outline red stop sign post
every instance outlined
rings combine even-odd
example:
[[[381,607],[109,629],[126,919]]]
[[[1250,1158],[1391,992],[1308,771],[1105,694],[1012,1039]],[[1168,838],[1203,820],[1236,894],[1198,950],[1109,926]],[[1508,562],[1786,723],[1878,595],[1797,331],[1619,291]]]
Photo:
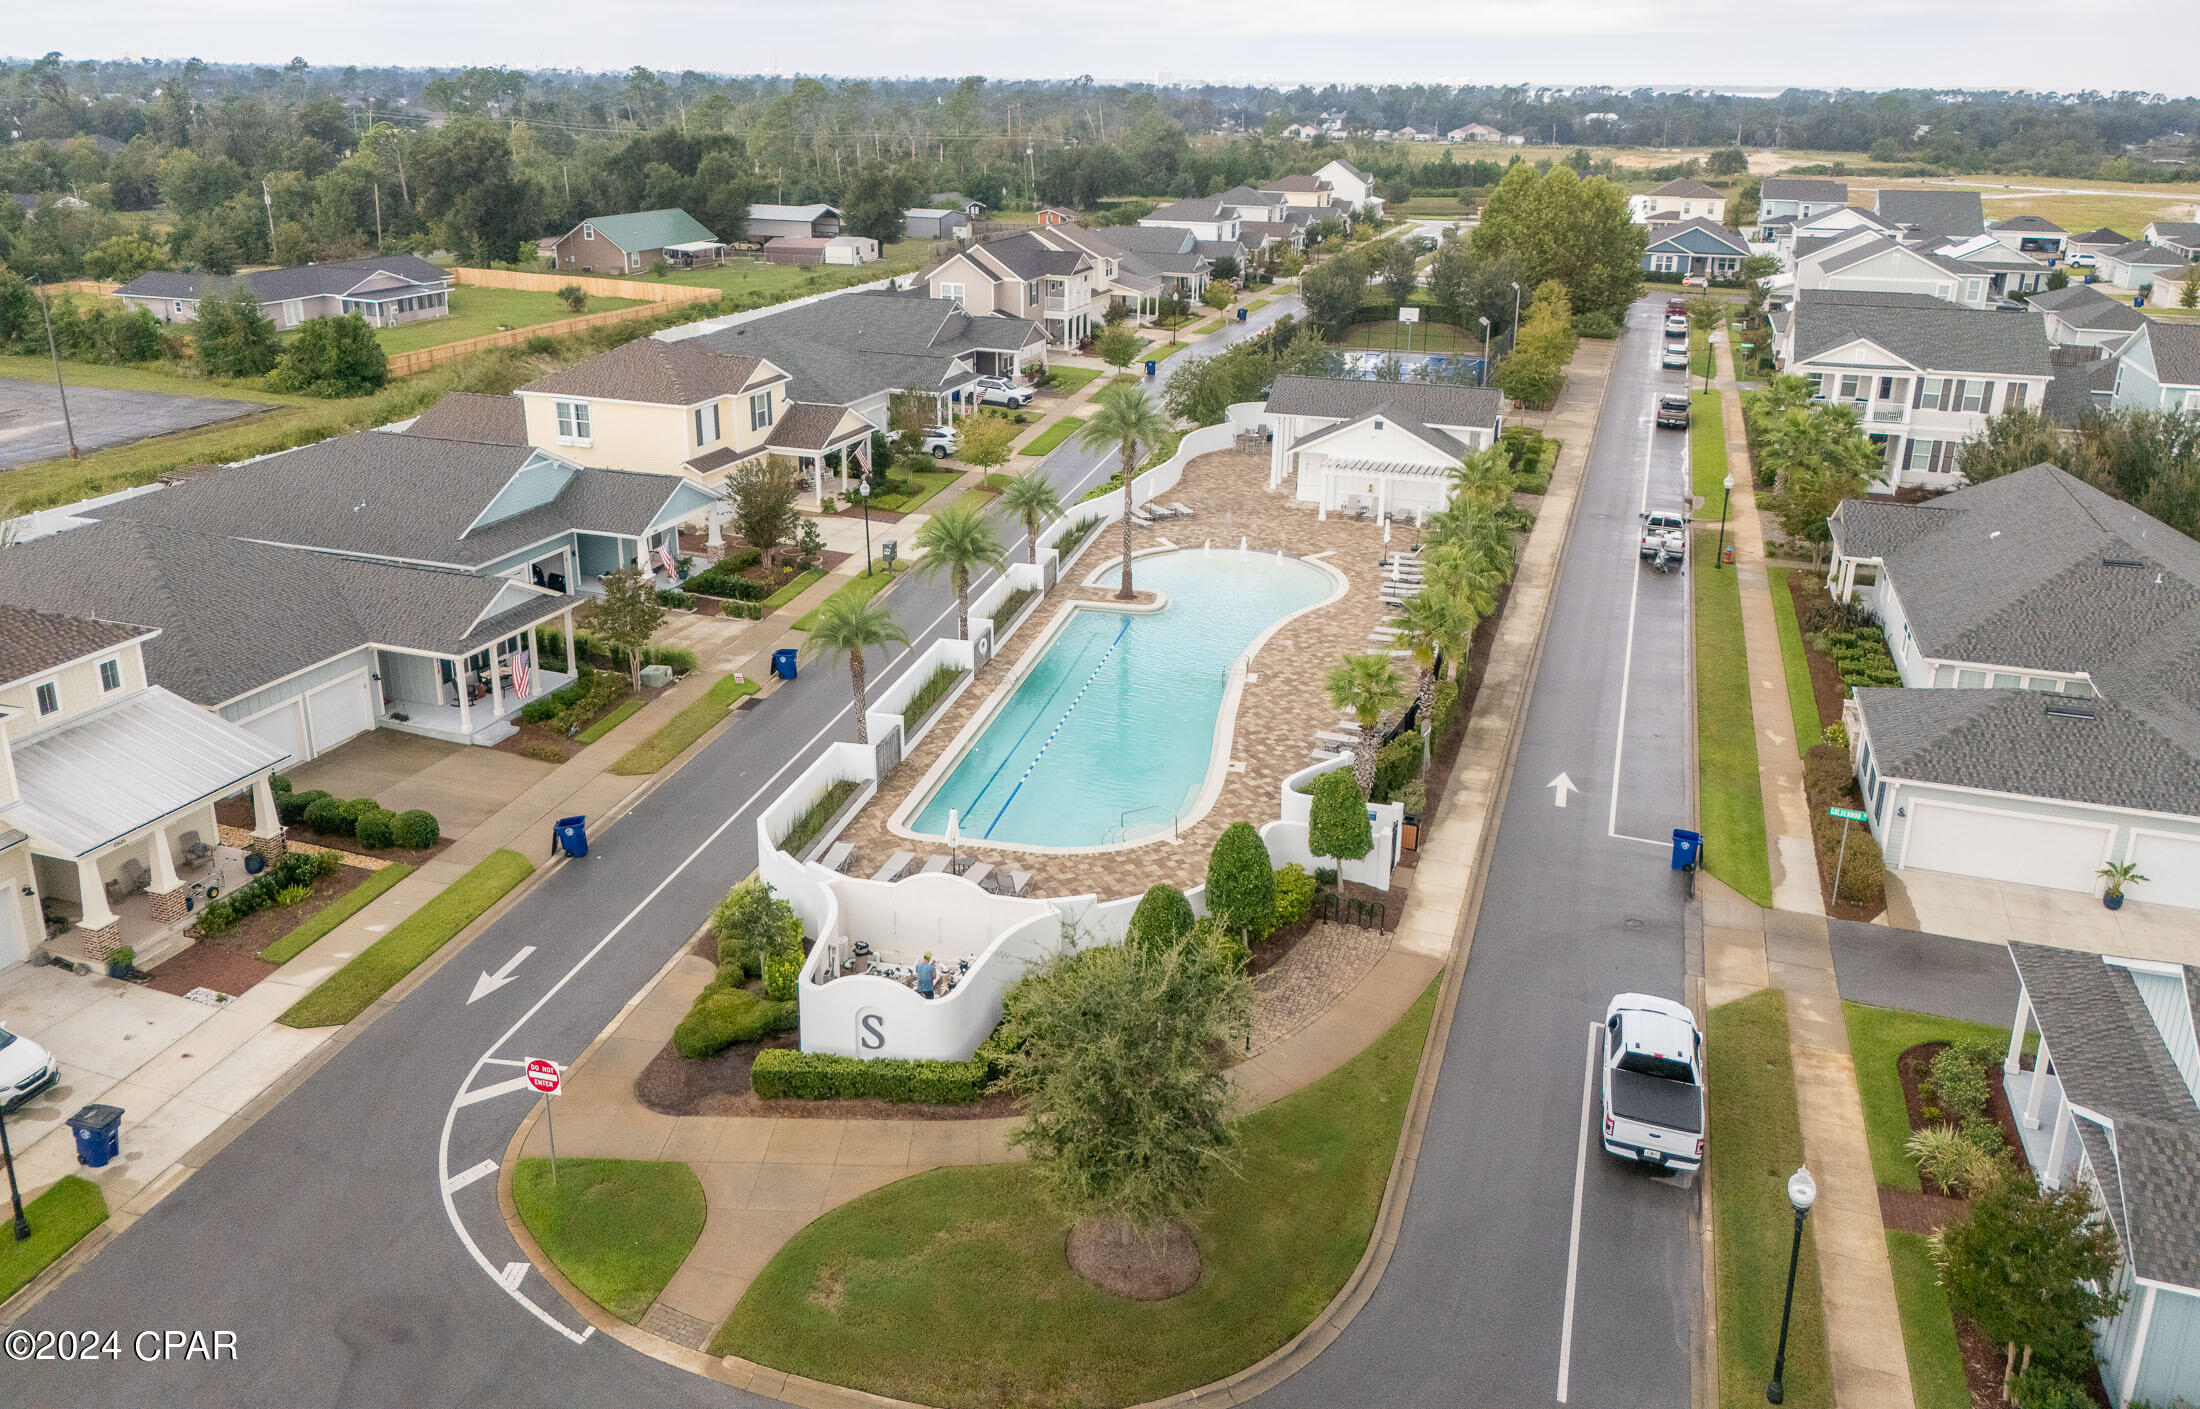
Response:
[[[529,1085],[541,1095],[548,1132],[553,1183],[557,1181],[554,1126],[554,1117],[548,1104],[548,1097],[558,1091],[562,1082],[562,1069],[552,1060],[533,1057],[526,1062],[525,1073]]]

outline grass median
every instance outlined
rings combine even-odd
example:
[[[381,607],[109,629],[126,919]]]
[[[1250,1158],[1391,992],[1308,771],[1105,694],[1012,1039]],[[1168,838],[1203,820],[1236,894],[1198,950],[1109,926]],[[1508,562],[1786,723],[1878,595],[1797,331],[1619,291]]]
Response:
[[[33,1231],[29,1240],[16,1243],[12,1236],[0,1237],[0,1301],[12,1295],[107,1219],[108,1209],[101,1188],[85,1179],[68,1175],[25,1205],[25,1213]]]
[[[1018,454],[1030,456],[1043,456],[1055,449],[1079,431],[1087,422],[1082,418],[1071,413],[1047,428],[1018,450]]]
[[[1709,1106],[1707,1153],[1713,1225],[1719,1402],[1723,1409],[1755,1409],[1762,1404],[1778,1341],[1794,1223],[1784,1184],[1804,1160],[1790,1050],[1785,994],[1768,989],[1711,1010],[1706,1040]],[[1797,1271],[1786,1365],[1786,1402],[1797,1409],[1835,1409],[1814,1238],[1807,1227]]]
[[[831,595],[827,601],[848,597],[858,602],[868,601],[908,575],[906,565],[901,571],[890,574],[881,563],[867,576],[859,572]],[[794,629],[804,631],[811,630],[824,604],[795,620]]]
[[[1780,643],[1785,684],[1799,754],[1805,753],[1823,739],[1823,723],[1820,719],[1808,661],[1789,585],[1790,568],[1774,567],[1768,572],[1774,617]]]
[[[1897,1305],[1902,1327],[1915,1409],[1970,1409],[1971,1399],[1966,1372],[1946,1291],[1940,1284],[1925,1235],[1890,1230],[1886,1235]]]
[[[1699,390],[1691,394],[1692,408],[1690,438],[1691,490],[1701,500],[1706,513],[1722,501],[1722,483],[1728,469],[1723,417],[1723,400],[1720,392]]]
[[[695,1174],[686,1163],[567,1157],[557,1162],[554,1179],[549,1159],[527,1158],[514,1167],[512,1193],[521,1218],[544,1253],[585,1295],[630,1324],[638,1323],[681,1266],[702,1231],[706,1215],[705,1194]]]
[[[1915,1192],[1922,1189],[1917,1169],[1903,1151],[1910,1134],[1907,1111],[1896,1063],[1903,1051],[1922,1043],[1968,1039],[2001,1048],[2007,1044],[2008,1030],[1915,1012],[1844,1002],[1843,1009],[1863,1109],[1875,1180],[1879,1185]]]
[[[1101,1292],[1067,1267],[1062,1218],[1043,1202],[1030,1169],[1020,1164],[944,1168],[903,1180],[828,1212],[795,1235],[757,1277],[709,1348],[835,1384],[940,1406],[1124,1404],[1158,1398],[1226,1376],[1260,1359],[1296,1335],[1330,1302],[1366,1249],[1391,1165],[1438,990],[1433,983],[1389,1031],[1331,1075],[1245,1118],[1241,1177],[1224,1179],[1195,1227],[1206,1270],[1196,1287],[1165,1302],[1139,1303]]]
[[[763,605],[767,610],[775,609],[790,602],[826,575],[822,570],[814,569],[798,575],[784,584],[764,600]]]
[[[1048,367],[1049,387],[1065,395],[1072,395],[1104,374],[1100,369],[1064,366]]]
[[[1768,850],[1747,667],[1738,573],[1709,568],[1715,549],[1713,532],[1696,532],[1690,567],[1695,613],[1696,722],[1699,777],[1699,821],[1705,840],[1704,868],[1759,906],[1771,906]]]
[[[296,1029],[340,1025],[356,1017],[533,872],[534,865],[516,852],[501,850],[494,852],[312,990],[281,1016],[281,1022]]]
[[[333,903],[319,911],[260,952],[257,957],[264,962],[280,965],[296,957],[417,869],[409,863],[392,863],[374,872]]]
[[[623,776],[647,775],[665,766],[723,719],[740,699],[758,692],[760,687],[753,680],[739,681],[730,674],[715,682],[704,696],[685,707],[671,720],[611,765],[607,772]]]
[[[578,742],[584,745],[599,741],[620,724],[644,708],[647,702],[642,700],[629,700],[619,705],[599,718],[575,736]]]

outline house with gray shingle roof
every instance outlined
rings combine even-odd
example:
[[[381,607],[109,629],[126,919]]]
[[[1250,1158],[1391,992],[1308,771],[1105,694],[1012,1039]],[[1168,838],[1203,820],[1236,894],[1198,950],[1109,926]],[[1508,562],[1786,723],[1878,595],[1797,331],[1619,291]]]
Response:
[[[2147,319],[2124,347],[2113,398],[2117,406],[2200,414],[2200,324]]]
[[[312,317],[358,314],[374,327],[387,327],[449,315],[448,297],[454,279],[449,270],[407,253],[310,264],[293,268],[248,271],[229,276],[149,270],[117,289],[114,296],[129,306],[146,310],[165,323],[195,321],[200,301],[207,293],[248,290],[279,329],[293,329]]]
[[[2189,222],[2155,221],[2148,224],[2142,232],[2145,241],[2175,252],[2188,261],[2200,258],[2200,223]]]
[[[1660,221],[1701,219],[1716,224],[1723,221],[1726,204],[1725,194],[1698,179],[1682,178],[1666,182],[1649,191],[1629,197],[1630,219],[1639,224]]]
[[[1992,222],[1986,232],[1998,242],[2018,253],[2052,262],[2060,260],[2064,255],[2069,233],[2053,222],[2037,215],[2020,215]]]
[[[2031,295],[2026,306],[2044,313],[2049,341],[2057,346],[2094,346],[2117,352],[2149,321],[2145,315],[2128,304],[2105,295],[2095,286],[2073,283],[2060,290],[2042,291]]]
[[[2015,407],[2040,405],[2054,374],[2042,314],[1968,308],[1920,294],[1813,289],[1799,292],[1791,317],[1776,332],[1773,351],[1784,371],[1811,379],[1821,399],[1855,407],[1868,437],[1885,454],[1889,487],[1951,488],[1963,481],[1954,461],[1961,442],[1981,432],[1990,416]]]
[[[2151,879],[2130,894],[2147,903],[2200,909],[2200,543],[2045,463],[1918,504],[1846,500],[1831,517],[1833,551],[1827,582],[1838,599],[1857,594],[1883,628],[1903,689],[1857,689],[1847,714],[1851,751],[1873,829],[1889,866],[2099,895],[2101,866],[2130,859]]]
[[[2126,289],[2143,292],[2150,288],[2157,274],[2165,272],[2182,273],[2187,262],[2187,256],[2178,250],[2141,240],[2096,255],[2096,266],[2103,281]]]
[[[1992,271],[1930,248],[1904,243],[1868,227],[1850,231],[1825,244],[1805,249],[1799,244],[1792,264],[1796,290],[1827,289],[1843,291],[1922,294],[1974,309],[1985,309],[1995,302]]]
[[[625,274],[650,270],[662,264],[685,268],[724,263],[725,247],[710,230],[682,209],[657,210],[587,218],[552,243],[552,257],[558,272]]]
[[[1759,204],[1760,225],[1777,220],[1806,221],[1824,212],[1845,206],[1850,194],[1845,182],[1831,179],[1775,176],[1766,176],[1761,182]]]
[[[1950,238],[1963,239],[1983,233],[1986,229],[1981,194],[1975,191],[1884,188],[1877,192],[1875,207],[1877,216],[1897,227]]]
[[[1137,223],[1144,228],[1178,229],[1190,232],[1201,241],[1234,241],[1238,238],[1240,218],[1237,207],[1219,198],[1200,198],[1173,201],[1158,208]]]
[[[2093,230],[2069,236],[2066,242],[2066,250],[2075,262],[2081,256],[2094,257],[2132,242],[2131,237],[2110,227],[2100,227]]]
[[[2019,941],[2008,945],[2021,990],[2002,1076],[2027,1157],[2043,1187],[2082,1187],[2114,1233],[2123,1262],[2107,1291],[2125,1295],[2117,1314],[2093,1327],[2103,1383],[2114,1404],[2200,1402],[2200,1359],[2192,1351],[2200,1332],[2200,1060],[2195,1028],[2200,1022],[2200,966],[2175,962],[2082,952]],[[2038,1031],[2038,1050],[2029,1071],[2020,1062],[2026,1035]]]
[[[977,316],[1005,315],[1040,323],[1050,345],[1072,350],[1092,333],[1104,305],[1094,307],[1096,261],[1082,250],[1060,248],[1031,231],[957,251],[918,276],[933,298],[946,300]]]
[[[1711,218],[1658,219],[1648,231],[1645,249],[1640,262],[1644,272],[1699,276],[1724,280],[1737,278],[1741,261],[1749,256],[1748,245],[1733,231]]]
[[[1265,407],[1272,428],[1270,490],[1290,485],[1297,500],[1315,505],[1321,518],[1332,511],[1401,518],[1439,512],[1451,497],[1450,471],[1466,456],[1490,447],[1502,430],[1502,397],[1496,390],[1432,384],[1286,375],[1276,378]]]

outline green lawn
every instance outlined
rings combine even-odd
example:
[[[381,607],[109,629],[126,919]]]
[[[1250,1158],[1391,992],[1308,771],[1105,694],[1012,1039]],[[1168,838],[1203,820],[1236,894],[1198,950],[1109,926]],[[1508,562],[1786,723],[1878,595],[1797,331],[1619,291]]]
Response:
[[[576,738],[582,744],[591,744],[600,740],[620,724],[640,711],[647,701],[629,699],[603,715],[578,734]]]
[[[557,1161],[554,1182],[549,1159],[530,1158],[519,1161],[513,1170],[513,1197],[524,1224],[549,1259],[588,1297],[630,1324],[639,1322],[684,1261],[704,1226],[707,1200],[698,1179],[687,1163],[568,1157]]]
[[[958,479],[961,472],[956,470],[930,470],[902,471],[897,468],[893,478],[911,480],[918,484],[918,490],[908,495],[888,494],[874,498],[871,507],[875,510],[907,513],[915,510]]]
[[[1713,363],[1714,358],[1709,346],[1707,330],[1692,327],[1690,333],[1691,360],[1690,365],[1691,378],[1701,379],[1714,375]]]
[[[876,565],[870,575],[857,574],[833,593],[827,602],[844,597],[852,597],[858,601],[867,601],[907,576],[906,564],[901,571],[889,574],[882,565]],[[795,620],[794,629],[806,631],[811,629],[823,604]]]
[[[1227,320],[1223,318],[1216,318],[1210,321],[1202,323],[1188,330],[1187,336],[1194,337],[1206,336],[1220,330]]]
[[[1693,392],[1690,437],[1692,490],[1702,501],[1707,513],[1722,500],[1722,485],[1728,466],[1721,393],[1715,391]]]
[[[1368,349],[1480,355],[1483,340],[1452,324],[1426,322],[1413,324],[1393,322],[1352,324],[1338,341],[1340,345]]]
[[[2008,1030],[1922,1014],[1844,1002],[1843,1008],[1873,1162],[1875,1180],[1879,1185],[1916,1192],[1922,1189],[1917,1169],[1902,1149],[1911,1133],[1895,1061],[1902,1052],[1921,1043],[1969,1038],[2006,1049]]]
[[[798,575],[790,580],[764,600],[763,604],[767,610],[780,607],[791,601],[810,586],[823,579],[826,574],[820,569],[814,569]]]
[[[1771,906],[1767,840],[1756,752],[1737,572],[1709,568],[1716,550],[1714,533],[1698,530],[1691,549],[1695,619],[1696,717],[1699,775],[1699,821],[1705,840],[1704,868],[1760,906]]]
[[[1071,414],[1051,425],[1018,450],[1020,455],[1041,456],[1049,453],[1079,431],[1086,423],[1084,419]]]
[[[295,957],[412,873],[416,868],[408,863],[393,863],[374,872],[335,902],[319,911],[257,954],[262,961],[279,965]]]
[[[27,1241],[17,1243],[11,1235],[0,1236],[0,1301],[8,1298],[107,1219],[108,1211],[101,1188],[87,1180],[70,1174],[24,1205],[33,1232]]]
[[[856,266],[826,265],[809,268],[738,259],[723,267],[669,272],[663,282],[715,288],[754,308],[914,271],[924,263],[930,248],[927,240],[903,240],[882,245],[880,260]]]
[[[196,375],[166,361],[135,365],[103,365],[64,361],[62,378],[65,385],[249,401],[272,405],[310,407],[327,405],[323,399],[267,391],[254,380],[240,381]],[[0,379],[31,381],[50,387],[53,383],[53,363],[45,356],[0,356]]]
[[[757,693],[760,687],[754,680],[738,681],[730,673],[713,684],[703,697],[688,705],[658,730],[611,765],[607,771],[615,775],[630,776],[645,775],[659,771],[724,718],[741,698]]]
[[[1248,313],[1256,312],[1270,304],[1274,300],[1267,298],[1258,298],[1245,305]]]
[[[1798,752],[1803,753],[1823,739],[1823,725],[1819,716],[1808,663],[1789,586],[1790,567],[1773,567],[1769,575],[1773,610],[1780,641],[1784,675]]]
[[[1188,344],[1181,342],[1165,343],[1149,346],[1142,355],[1142,359],[1159,363],[1174,355]]]
[[[1049,368],[1049,387],[1065,395],[1073,395],[1104,374],[1101,370],[1081,367],[1058,366]]]
[[[1714,1237],[1719,1404],[1725,1409],[1756,1409],[1761,1406],[1776,1351],[1794,1225],[1785,1182],[1804,1161],[1790,1052],[1784,993],[1769,989],[1711,1010],[1706,1041],[1709,1107],[1707,1158]],[[1811,1233],[1806,1229],[1797,1276],[1786,1364],[1785,1403],[1797,1409],[1834,1409],[1817,1261]]]
[[[552,322],[576,316],[554,293],[458,285],[451,290],[449,316],[422,320],[376,331],[384,352],[394,354],[495,333],[503,327],[519,328]],[[637,306],[641,300],[591,295],[582,313],[594,313]]]
[[[345,1024],[357,1016],[534,871],[534,864],[514,851],[500,850],[493,853],[317,986],[281,1016],[280,1021],[297,1029]]]
[[[1966,1373],[1946,1292],[1939,1284],[1925,1235],[1891,1230],[1885,1233],[1904,1338],[1915,1409],[1970,1409],[1971,1401]]]
[[[1218,1379],[1262,1358],[1296,1334],[1327,1305],[1361,1258],[1372,1232],[1436,998],[1434,983],[1387,1033],[1328,1077],[1246,1118],[1240,1174],[1223,1177],[1196,1228],[1206,1270],[1195,1288],[1165,1302],[1141,1303],[1100,1292],[1067,1268],[1062,1219],[1042,1203],[1029,1168],[1019,1164],[944,1168],[900,1181],[827,1213],[796,1234],[756,1278],[709,1350],[860,1390],[942,1406],[1135,1404]]]

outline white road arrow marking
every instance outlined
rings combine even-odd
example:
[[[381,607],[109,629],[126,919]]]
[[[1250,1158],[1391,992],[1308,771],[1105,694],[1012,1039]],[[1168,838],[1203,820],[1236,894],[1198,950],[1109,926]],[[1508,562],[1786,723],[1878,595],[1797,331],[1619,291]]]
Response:
[[[485,971],[479,977],[468,1000],[470,1004],[512,982],[514,972],[535,950],[535,946],[525,946],[512,955],[493,975]]]
[[[1544,786],[1553,789],[1555,805],[1560,808],[1566,807],[1568,793],[1580,791],[1567,774],[1562,772]]]

